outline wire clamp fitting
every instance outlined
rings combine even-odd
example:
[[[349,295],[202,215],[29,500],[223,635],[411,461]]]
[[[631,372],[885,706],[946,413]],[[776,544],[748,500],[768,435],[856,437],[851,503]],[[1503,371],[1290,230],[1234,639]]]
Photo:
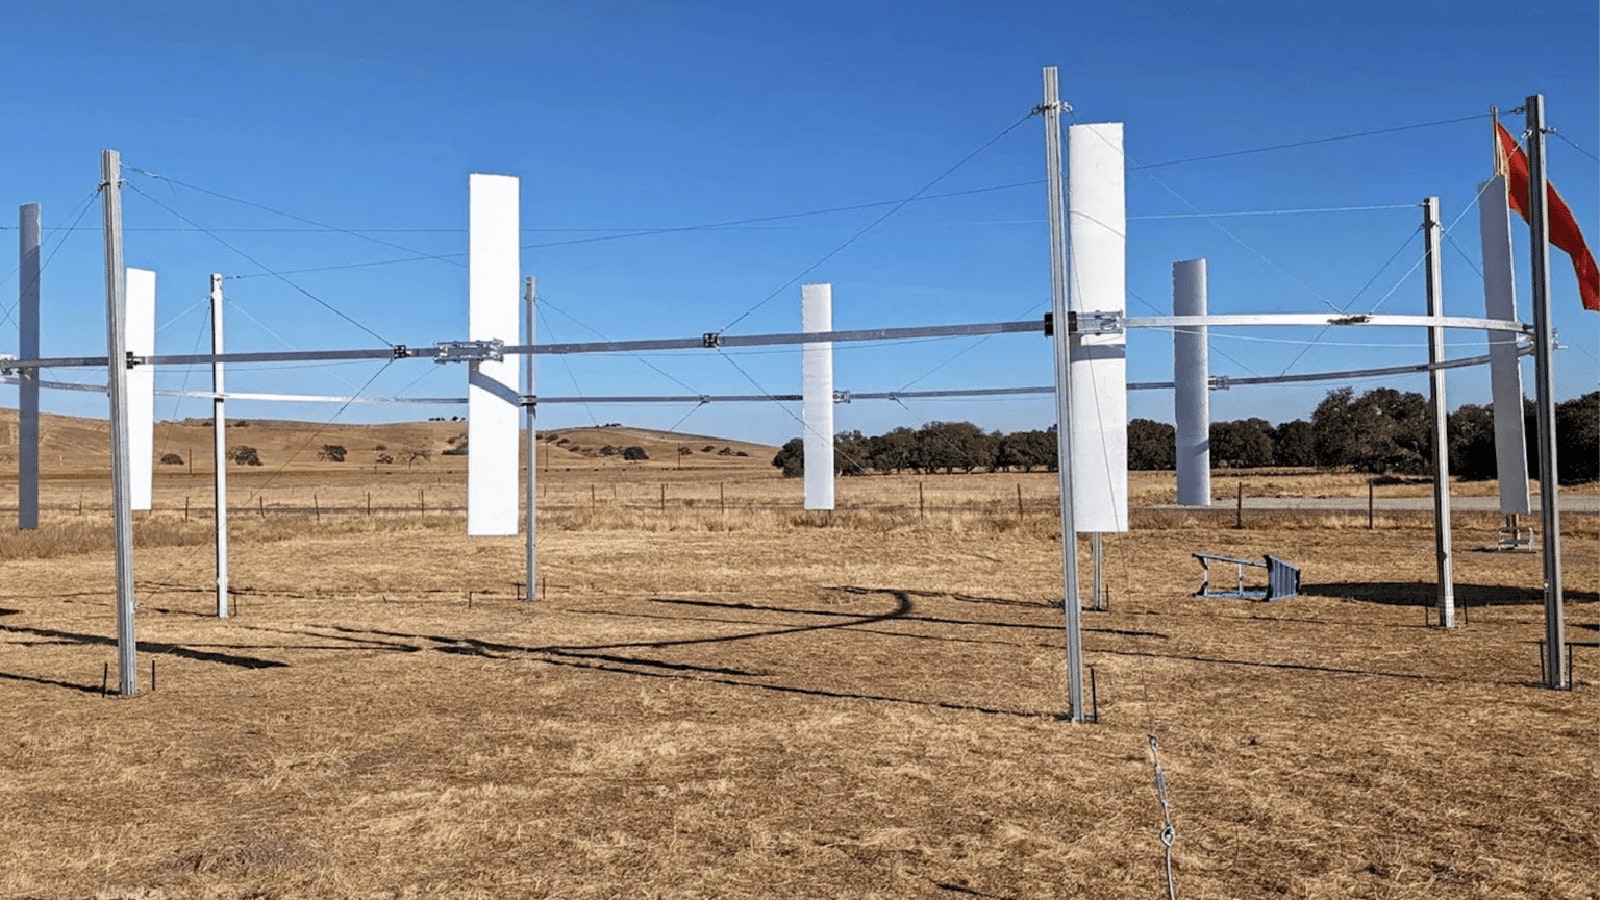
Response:
[[[498,339],[482,341],[448,341],[436,342],[434,361],[439,364],[458,362],[501,361],[504,357],[504,342]]]
[[[1223,375],[1212,376],[1209,380],[1209,389],[1215,391],[1226,391],[1230,389],[1231,384],[1229,376]]]
[[[145,363],[145,358],[141,356],[137,356],[132,352],[128,350],[125,354],[125,367],[130,370]]]
[[[530,409],[536,408],[537,398],[533,395],[521,395],[518,399],[518,405],[523,408]]]
[[[705,332],[702,337],[702,347],[710,349],[715,349],[721,346],[721,332]]]
[[[404,359],[410,356],[409,348],[404,344],[397,344],[392,347],[393,359]]]
[[[837,404],[848,404],[852,402],[852,395],[850,391],[835,391],[833,394],[833,402]]]
[[[17,368],[7,365],[8,362],[14,361],[17,357],[11,354],[4,353],[0,353],[0,375],[10,376],[18,374]]]

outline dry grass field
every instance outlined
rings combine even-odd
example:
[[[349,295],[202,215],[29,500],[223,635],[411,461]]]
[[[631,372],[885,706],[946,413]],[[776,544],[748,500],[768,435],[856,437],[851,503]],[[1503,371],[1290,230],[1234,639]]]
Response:
[[[136,525],[141,697],[101,697],[102,673],[117,683],[103,438],[91,423],[49,422],[44,525],[37,533],[0,528],[0,897],[556,897],[1006,898],[1166,896],[1149,734],[1170,786],[1179,897],[1586,898],[1600,894],[1600,649],[1577,647],[1575,692],[1539,689],[1540,563],[1537,554],[1470,552],[1493,541],[1493,516],[1456,516],[1456,577],[1467,624],[1448,633],[1425,625],[1433,578],[1431,519],[1412,514],[1251,515],[1237,530],[1228,504],[1209,512],[1138,508],[1132,533],[1107,537],[1108,611],[1084,613],[1086,659],[1094,671],[1100,723],[1066,724],[1059,545],[1052,474],[842,479],[834,515],[801,513],[800,485],[770,467],[772,448],[619,429],[576,429],[541,445],[540,581],[532,603],[518,599],[522,539],[464,537],[464,458],[438,455],[463,423],[328,428],[254,422],[229,439],[259,448],[263,466],[230,468],[235,618],[213,619],[208,426],[166,425],[155,441],[185,457],[158,474],[155,506]],[[1196,598],[1197,550],[1256,557],[1267,551],[1302,565],[1306,594],[1280,603]],[[1600,527],[1592,514],[1564,520],[1570,639],[1600,638]],[[1251,495],[1366,497],[1361,476],[1243,475]],[[1170,502],[1171,474],[1136,476],[1136,506]],[[374,463],[377,443],[436,451],[411,465]],[[592,454],[606,444],[645,446],[646,463]],[[347,446],[345,464],[315,460],[323,443]],[[1232,498],[1237,480],[1217,475],[1218,497]]]

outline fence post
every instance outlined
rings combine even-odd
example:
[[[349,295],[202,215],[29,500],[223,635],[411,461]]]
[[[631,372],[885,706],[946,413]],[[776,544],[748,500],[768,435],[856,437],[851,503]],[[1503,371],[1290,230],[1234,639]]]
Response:
[[[725,516],[727,510],[725,492],[725,483],[719,482],[719,503],[721,514]]]
[[[313,498],[314,509],[316,520],[320,523],[321,516],[320,511],[320,504],[318,496],[314,491]]]
[[[1243,485],[1241,481],[1237,486],[1235,529],[1242,529],[1243,525],[1242,511],[1243,509]]]
[[[664,513],[666,510],[666,486],[663,482],[660,486],[660,511]]]
[[[919,481],[918,486],[919,510],[919,518],[925,518],[925,498],[923,482]]]
[[[1375,528],[1375,505],[1374,480],[1369,477],[1368,488],[1368,527],[1370,531]]]
[[[184,505],[184,521],[189,521],[190,501],[190,497],[186,495]]]
[[[1022,491],[1022,487],[1019,482],[1016,486],[1017,506],[1017,511],[1019,522],[1023,520],[1024,516],[1024,509]]]

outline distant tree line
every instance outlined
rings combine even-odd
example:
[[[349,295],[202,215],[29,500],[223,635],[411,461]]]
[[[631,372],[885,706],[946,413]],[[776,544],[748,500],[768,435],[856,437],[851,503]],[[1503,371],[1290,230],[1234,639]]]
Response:
[[[1383,387],[1358,395],[1349,387],[1330,391],[1308,420],[1297,419],[1274,425],[1260,417],[1213,423],[1209,429],[1211,463],[1214,468],[1282,467],[1336,469],[1375,474],[1425,474],[1431,469],[1432,421],[1425,396]],[[871,437],[854,430],[835,435],[834,469],[840,475],[911,472],[920,474],[1056,470],[1056,429],[990,433],[969,422],[931,422],[916,429],[901,427]],[[1600,479],[1600,391],[1557,404],[1558,478],[1567,483]],[[1447,417],[1451,474],[1466,480],[1496,477],[1493,413],[1490,405],[1465,404]],[[1176,464],[1175,426],[1147,419],[1133,419],[1128,426],[1128,464],[1132,470],[1172,470]],[[791,478],[804,473],[804,442],[798,437],[782,446],[772,463]],[[1536,433],[1533,404],[1524,402],[1530,476],[1537,476]]]

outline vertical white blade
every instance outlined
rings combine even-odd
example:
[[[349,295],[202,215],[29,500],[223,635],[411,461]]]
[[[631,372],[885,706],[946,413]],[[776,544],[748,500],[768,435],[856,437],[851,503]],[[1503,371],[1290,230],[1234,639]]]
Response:
[[[805,510],[830,510],[834,509],[834,424],[833,347],[832,342],[811,342],[802,345],[804,475],[804,496]],[[802,285],[802,330],[806,332],[831,331],[831,284]]]
[[[1207,507],[1211,505],[1209,442],[1209,389],[1208,328],[1203,327],[1176,329],[1173,336],[1174,356],[1177,501],[1179,505]],[[1205,258],[1177,262],[1173,264],[1174,316],[1205,316],[1207,309],[1207,266]]]
[[[1526,515],[1531,511],[1521,372],[1514,333],[1488,332],[1500,510],[1504,515]],[[1505,178],[1497,176],[1480,186],[1480,229],[1484,282],[1485,314],[1487,318],[1517,321],[1517,307],[1509,208]]]
[[[468,414],[468,535],[516,535],[518,530],[518,373],[515,359],[469,363]],[[498,340],[515,344],[519,333],[520,203],[518,178],[508,176],[472,174],[469,180],[469,340]]]
[[[1122,123],[1071,125],[1068,130],[1067,196],[1069,277],[1068,309],[1077,312],[1126,312],[1125,233],[1125,166]],[[1075,525],[1079,532],[1120,532],[1128,530],[1126,427],[1126,343],[1124,334],[1082,335],[1071,340],[1072,470]]]
[[[142,363],[127,371],[127,407],[129,444],[131,508],[135,510],[151,510],[154,460],[153,421],[154,411],[154,366]],[[126,271],[126,301],[124,323],[127,352],[137,357],[149,357],[155,353],[155,322],[156,272],[128,267]]]

